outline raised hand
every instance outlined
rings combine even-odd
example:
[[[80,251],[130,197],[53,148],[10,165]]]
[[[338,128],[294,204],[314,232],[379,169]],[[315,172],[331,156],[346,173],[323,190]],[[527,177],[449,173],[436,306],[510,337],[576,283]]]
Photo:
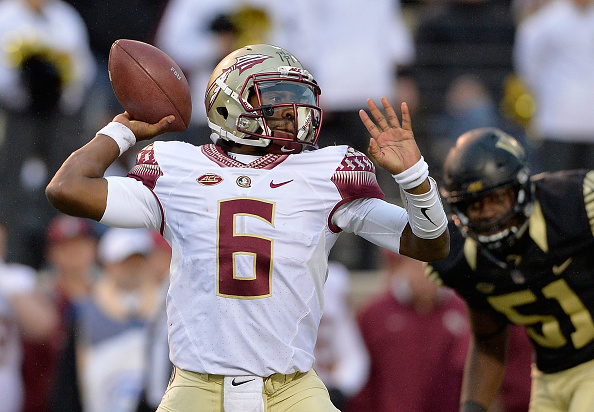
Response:
[[[386,97],[382,97],[381,101],[386,113],[385,117],[372,99],[368,99],[367,102],[370,112],[376,123],[372,120],[364,110],[359,110],[360,117],[370,134],[369,151],[370,156],[382,167],[392,174],[397,174],[407,169],[416,163],[422,157],[413,135],[410,115],[407,104],[404,101],[401,106],[402,118],[402,126],[401,126],[397,115]]]
[[[176,116],[171,115],[163,118],[157,123],[151,124],[135,120],[126,112],[116,115],[113,121],[121,123],[131,129],[135,136],[137,141],[148,140],[168,131]]]

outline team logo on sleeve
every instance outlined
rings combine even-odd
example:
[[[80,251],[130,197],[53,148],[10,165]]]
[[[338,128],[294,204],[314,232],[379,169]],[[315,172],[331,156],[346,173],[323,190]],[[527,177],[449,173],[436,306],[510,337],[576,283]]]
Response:
[[[220,183],[224,180],[223,179],[222,177],[216,174],[212,173],[207,173],[197,178],[196,181],[202,185],[209,186],[215,185]]]

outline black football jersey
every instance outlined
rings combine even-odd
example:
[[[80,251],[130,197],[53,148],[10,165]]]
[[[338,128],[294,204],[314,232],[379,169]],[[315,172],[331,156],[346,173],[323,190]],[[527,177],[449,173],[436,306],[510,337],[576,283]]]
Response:
[[[429,276],[439,283],[455,289],[471,307],[479,309],[490,307],[503,316],[510,323],[524,326],[535,348],[537,366],[541,371],[549,373],[567,369],[594,358],[594,171],[581,171],[546,173],[533,177],[535,188],[535,207],[529,221],[529,226],[523,238],[497,263],[472,239],[463,237],[459,230],[450,221],[451,251],[448,258],[428,265],[426,269]]]

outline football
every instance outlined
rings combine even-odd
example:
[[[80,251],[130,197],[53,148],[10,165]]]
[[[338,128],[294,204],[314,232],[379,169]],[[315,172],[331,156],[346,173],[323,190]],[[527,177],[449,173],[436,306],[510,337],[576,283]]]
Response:
[[[192,108],[190,90],[186,77],[180,68],[166,53],[154,46],[143,42],[126,39],[119,39],[114,42],[111,48],[108,61],[108,69],[110,81],[116,97],[125,110],[135,119],[153,124],[170,115],[175,115],[175,120],[169,131],[182,131],[187,129],[190,123]]]

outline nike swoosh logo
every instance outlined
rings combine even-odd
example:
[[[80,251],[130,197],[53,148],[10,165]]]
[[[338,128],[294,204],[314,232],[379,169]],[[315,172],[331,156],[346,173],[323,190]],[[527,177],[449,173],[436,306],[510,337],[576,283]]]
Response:
[[[295,179],[291,179],[291,180],[279,183],[274,183],[272,180],[270,183],[270,187],[273,188],[277,188],[284,185],[289,183],[293,181]]]
[[[294,148],[290,148],[288,149],[284,147],[286,146],[281,146],[280,151],[281,149],[281,152],[289,153],[294,151],[295,150]]]
[[[428,215],[427,212],[428,208],[421,208],[421,212],[425,217],[428,221],[429,221],[435,226],[437,226],[431,219]]]
[[[563,273],[565,271],[572,261],[572,258],[568,258],[567,260],[560,265],[559,266],[555,265],[552,268],[553,273],[558,276],[559,275]]]
[[[254,379],[247,380],[245,381],[237,382],[236,383],[235,378],[231,381],[232,386],[237,386],[242,385],[249,382],[256,380]]]

